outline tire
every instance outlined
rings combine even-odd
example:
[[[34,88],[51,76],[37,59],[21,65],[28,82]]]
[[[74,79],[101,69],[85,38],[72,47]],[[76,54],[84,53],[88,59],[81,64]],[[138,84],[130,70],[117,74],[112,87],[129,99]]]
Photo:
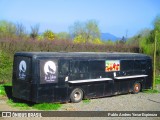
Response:
[[[133,88],[133,92],[131,93],[135,94],[139,93],[141,90],[141,84],[139,82],[135,82],[137,83],[134,83]]]
[[[76,103],[80,102],[82,100],[83,96],[83,91],[79,88],[77,88],[73,90],[70,96],[70,98],[71,102]]]

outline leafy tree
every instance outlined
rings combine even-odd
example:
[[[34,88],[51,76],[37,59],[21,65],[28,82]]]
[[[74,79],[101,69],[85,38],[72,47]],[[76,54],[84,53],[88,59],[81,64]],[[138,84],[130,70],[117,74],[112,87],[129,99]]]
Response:
[[[85,27],[84,23],[78,21],[76,22],[75,22],[73,26],[70,26],[70,31],[74,38],[75,37],[79,35],[84,35],[85,31],[85,29],[84,25]]]
[[[156,39],[157,37],[157,52],[156,50],[157,55],[160,55],[160,45],[159,47],[160,43],[160,16],[157,16],[154,21],[153,26],[154,24],[154,29],[149,31],[150,30],[142,31],[141,32],[140,36],[139,40],[140,39],[139,41],[141,50],[143,51],[141,52],[151,55],[153,55],[154,48],[155,36],[155,32],[157,32]]]
[[[13,23],[6,21],[0,21],[0,38],[13,38],[11,37],[15,36],[16,27]]]
[[[49,40],[54,40],[55,38],[55,34],[50,30],[46,30],[43,34],[44,38],[48,39]]]
[[[138,33],[138,34],[130,38],[126,41],[127,44],[134,45],[132,44],[137,45],[139,46],[141,41],[142,41],[142,38],[145,38],[149,36],[151,31],[151,30],[147,28],[146,28],[142,30]]]
[[[98,38],[97,38],[93,40],[93,43],[96,44],[103,44],[103,42]]]
[[[85,37],[84,39],[82,35],[79,35],[74,38],[74,43],[86,43]]]
[[[156,78],[155,80],[156,76],[156,66],[160,66],[160,62],[156,62],[157,60],[157,52],[159,55],[160,51],[159,46],[158,47],[157,48],[157,43],[159,45],[160,44],[160,37],[159,39],[160,35],[160,16],[157,16],[154,22],[154,60],[153,69],[154,67],[153,72],[153,80],[152,89],[155,89]]]
[[[156,42],[157,48],[157,53],[159,57],[160,55],[160,15],[156,17],[154,23],[154,34],[153,34],[154,36],[156,32],[157,44]]]
[[[61,40],[67,40],[71,39],[70,33],[69,35],[67,32],[61,32],[57,34],[56,33],[56,37]]]
[[[86,22],[75,22],[73,26],[70,27],[70,31],[74,38],[75,36],[76,40],[77,38],[76,39],[77,35],[79,40],[81,38],[84,43],[91,42],[93,42],[95,39],[100,38],[100,31],[98,25],[98,23],[94,20],[90,20]]]
[[[95,20],[91,20],[87,22],[86,25],[86,36],[87,34],[86,38],[87,36],[87,41],[92,41],[96,39],[100,38],[100,31],[98,25],[98,24]]]

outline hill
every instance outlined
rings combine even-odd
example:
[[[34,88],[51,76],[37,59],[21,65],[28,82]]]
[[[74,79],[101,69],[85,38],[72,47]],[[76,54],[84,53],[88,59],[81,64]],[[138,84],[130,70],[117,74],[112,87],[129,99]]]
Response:
[[[110,40],[115,41],[119,39],[120,38],[112,34],[108,33],[101,33],[101,40],[105,40],[103,41]]]

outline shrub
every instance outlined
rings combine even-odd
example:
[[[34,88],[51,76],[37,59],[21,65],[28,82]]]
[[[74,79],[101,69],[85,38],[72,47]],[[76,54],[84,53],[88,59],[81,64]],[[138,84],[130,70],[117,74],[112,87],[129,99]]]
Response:
[[[12,59],[9,55],[9,54],[6,53],[1,50],[0,53],[0,82],[6,82],[11,80],[12,74]]]
[[[45,38],[49,40],[54,40],[55,38],[55,34],[50,30],[48,30],[43,33],[44,38]]]

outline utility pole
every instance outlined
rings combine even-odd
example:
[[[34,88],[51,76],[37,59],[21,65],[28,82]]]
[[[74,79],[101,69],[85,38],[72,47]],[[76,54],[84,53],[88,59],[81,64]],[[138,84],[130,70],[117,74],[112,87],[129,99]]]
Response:
[[[154,59],[153,72],[153,82],[152,89],[155,89],[155,83],[156,79],[155,81],[156,75],[156,55],[157,47],[156,49],[157,45],[156,46],[157,42],[157,31],[156,29],[155,34],[154,47]]]

